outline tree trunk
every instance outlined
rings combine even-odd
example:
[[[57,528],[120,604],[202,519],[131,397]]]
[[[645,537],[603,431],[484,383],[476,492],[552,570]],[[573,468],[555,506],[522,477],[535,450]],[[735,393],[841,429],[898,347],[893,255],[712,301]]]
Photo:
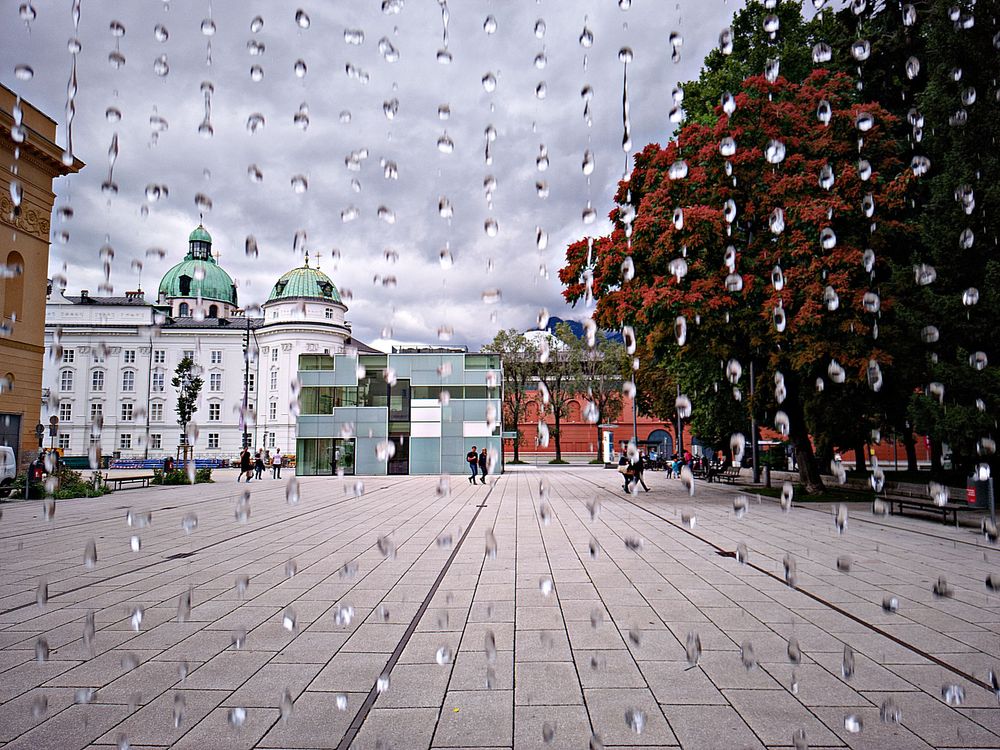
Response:
[[[907,427],[902,430],[902,440],[906,456],[907,471],[914,472],[918,471],[918,461],[916,449],[916,442],[911,429]]]
[[[800,482],[804,486],[806,494],[817,494],[824,491],[825,487],[821,476],[820,469],[815,456],[806,423],[803,405],[799,399],[799,390],[797,383],[792,383],[790,378],[786,378],[786,382],[789,386],[784,406],[790,422],[789,436],[794,447]]]
[[[519,446],[521,434],[519,428],[520,408],[517,407],[511,410],[514,423],[515,432],[515,436],[513,440],[513,463],[519,463]]]
[[[936,439],[931,439],[930,445],[931,451],[930,459],[931,461],[931,469],[932,475],[939,476],[942,471],[942,446],[940,441]]]
[[[866,455],[866,444],[861,440],[857,440],[854,447],[855,457],[855,467],[857,471],[863,474],[867,472]]]
[[[558,409],[554,409],[553,412],[554,416],[555,448],[555,461],[561,461],[561,452],[560,415]]]

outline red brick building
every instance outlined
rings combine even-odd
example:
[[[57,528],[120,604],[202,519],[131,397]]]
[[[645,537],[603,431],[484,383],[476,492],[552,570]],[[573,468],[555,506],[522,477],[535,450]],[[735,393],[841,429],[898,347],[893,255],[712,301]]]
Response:
[[[586,422],[582,416],[586,397],[580,395],[569,404],[567,417],[561,420],[561,450],[564,459],[577,461],[583,459],[589,460],[597,457],[601,438],[597,425]],[[543,413],[541,401],[537,392],[531,392],[522,414],[518,429],[521,435],[519,452],[523,461],[548,461],[555,457],[555,438],[551,433],[547,447],[539,444],[539,416]],[[636,422],[639,441],[649,441],[648,446],[655,446],[669,454],[674,451],[676,427],[660,419],[639,414]],[[612,429],[615,450],[620,452],[632,437],[632,400],[624,395],[621,411],[614,419],[606,417],[604,422],[618,426]],[[511,460],[513,456],[513,439],[505,439],[504,444],[505,459]],[[691,437],[688,426],[684,425],[683,444],[686,449],[690,446]],[[554,418],[549,414],[543,417],[551,432],[554,428]]]

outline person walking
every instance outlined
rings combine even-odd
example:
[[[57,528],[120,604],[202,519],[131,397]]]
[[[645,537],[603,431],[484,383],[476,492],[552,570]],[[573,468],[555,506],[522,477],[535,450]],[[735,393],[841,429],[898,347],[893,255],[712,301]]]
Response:
[[[634,463],[630,467],[633,485],[641,484],[646,493],[650,491],[648,487],[645,484],[643,476],[644,470],[647,464],[647,460],[642,453],[638,454]]]
[[[258,449],[255,455],[254,462],[254,479],[260,480],[265,469],[265,466],[261,450]]]
[[[241,452],[240,457],[240,474],[238,475],[237,482],[241,481],[245,475],[247,484],[251,481],[252,465],[250,452],[248,448],[244,447]]]
[[[470,469],[471,474],[468,481],[472,484],[475,484],[476,479],[478,472],[478,459],[477,448],[474,444],[471,449],[467,454],[466,459]]]
[[[629,492],[630,470],[630,466],[625,453],[623,452],[620,456],[618,462],[618,471],[623,477],[623,488],[626,493]]]
[[[487,452],[485,446],[478,455],[478,464],[481,474],[481,483],[486,485],[487,467]]]
[[[272,479],[281,479],[281,474],[282,462],[283,458],[280,449],[276,449],[271,461],[272,473]]]

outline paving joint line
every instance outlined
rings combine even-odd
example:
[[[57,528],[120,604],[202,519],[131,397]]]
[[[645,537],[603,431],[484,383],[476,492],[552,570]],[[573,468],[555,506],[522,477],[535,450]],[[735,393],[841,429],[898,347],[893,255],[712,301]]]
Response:
[[[438,575],[386,664],[379,676],[390,675],[423,616],[437,592],[444,578],[457,556],[497,483],[492,483],[481,505],[477,506],[474,515]],[[349,750],[350,747],[368,716],[379,694],[377,680],[370,690],[364,702],[355,715],[338,745],[336,750]]]
[[[888,632],[829,601],[805,589],[793,586],[791,588],[833,611],[909,650],[919,656],[986,690],[993,695],[994,691],[990,685],[962,669]],[[701,536],[680,524],[653,511],[626,497],[625,502],[661,520],[716,550],[719,554],[736,557],[735,551],[727,550],[712,541]],[[774,573],[751,562],[743,563],[753,569],[783,583],[784,579]],[[580,478],[602,489],[607,490],[592,480]]]
[[[305,511],[292,517],[282,518],[269,523],[205,545],[194,549],[192,553],[198,553],[216,546],[230,542],[266,529],[350,502],[356,498],[349,498]],[[71,593],[80,591],[92,585],[100,585],[120,577],[136,573],[158,565],[174,561],[162,558],[141,566],[72,588],[48,595],[49,600]],[[36,601],[31,601],[0,611],[0,617],[36,605]],[[384,490],[392,485],[386,485],[365,493],[366,496]]]

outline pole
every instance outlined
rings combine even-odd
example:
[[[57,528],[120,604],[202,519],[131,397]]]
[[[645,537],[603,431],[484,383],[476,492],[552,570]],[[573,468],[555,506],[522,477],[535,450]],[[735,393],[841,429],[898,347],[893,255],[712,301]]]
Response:
[[[638,393],[637,395],[637,389],[632,398],[632,415],[633,427],[632,442],[638,446],[637,415],[637,405]]]
[[[153,369],[153,358],[154,360],[152,330],[149,331],[149,341],[150,345],[147,372],[147,386],[145,431],[144,454],[144,459],[149,459],[149,454],[150,429],[151,419],[150,413],[151,403],[151,380]]]
[[[677,414],[677,424],[676,428],[677,432],[677,455],[683,457],[683,450],[684,446],[683,441],[683,425],[682,418],[678,409]],[[676,388],[678,400],[681,394],[680,385],[678,381]]]
[[[250,329],[249,316],[244,312],[246,323],[244,342],[244,369],[243,406],[241,418],[243,429],[243,440],[242,444],[243,448],[249,448],[249,433],[247,427],[248,395],[249,377],[249,341]]]
[[[759,484],[760,478],[760,471],[758,449],[758,445],[756,413],[754,397],[755,391],[755,371],[753,359],[750,363],[750,382],[751,410],[752,470],[752,481]]]

